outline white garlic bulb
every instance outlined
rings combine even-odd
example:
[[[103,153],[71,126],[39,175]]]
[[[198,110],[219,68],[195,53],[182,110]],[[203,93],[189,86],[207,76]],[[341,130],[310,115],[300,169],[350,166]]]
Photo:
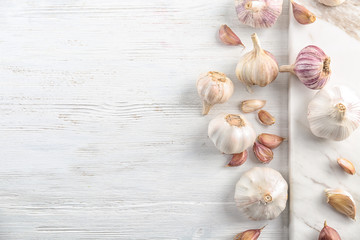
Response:
[[[359,127],[360,123],[360,100],[352,90],[343,86],[336,86],[329,88],[325,88],[318,92],[310,102],[308,106],[308,117],[310,128],[313,134],[318,137],[341,141],[349,137],[351,133]]]
[[[254,49],[243,56],[238,63],[236,69],[236,74],[239,80],[244,84],[245,84],[249,92],[251,92],[250,86],[257,85],[262,87],[266,86],[276,79],[279,71],[278,65],[276,60],[274,56],[269,52],[261,48],[258,37],[255,32],[251,37],[254,45]]]
[[[203,115],[208,114],[213,105],[226,102],[232,95],[234,90],[234,86],[232,81],[223,73],[214,71],[209,72],[201,75],[200,76],[197,82],[197,89],[199,95],[203,101]]]
[[[283,0],[235,0],[236,11],[239,21],[247,25],[257,28],[266,28],[270,27],[274,24],[281,13],[282,9]]]
[[[222,152],[226,154],[236,154],[245,151],[248,147],[252,146],[256,138],[256,134],[251,124],[246,120],[244,116],[240,115],[232,114],[221,114],[217,116],[217,117],[210,121],[208,128],[208,135],[217,148]]]
[[[236,186],[234,199],[238,208],[240,208],[251,220],[267,220],[276,218],[285,209],[288,196],[288,185],[286,181],[279,172],[271,168],[265,167],[254,167],[242,175]]]
[[[330,6],[337,6],[345,2],[345,0],[319,0],[319,2],[325,5]]]

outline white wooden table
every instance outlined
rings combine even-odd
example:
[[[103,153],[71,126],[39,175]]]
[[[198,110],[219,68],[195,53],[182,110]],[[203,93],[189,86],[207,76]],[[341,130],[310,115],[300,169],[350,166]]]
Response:
[[[215,37],[220,25],[226,23],[241,37],[248,50],[252,49],[250,35],[256,30],[264,47],[276,56],[280,64],[287,63],[288,2],[284,3],[283,14],[272,29],[255,30],[240,24],[236,18],[233,0],[219,1],[191,0],[174,1],[162,0],[60,0],[2,0],[0,4],[1,51],[0,72],[1,81],[0,96],[1,128],[0,209],[0,239],[208,239],[231,239],[236,233],[268,223],[260,239],[288,239],[288,210],[272,222],[253,222],[244,218],[236,208],[233,199],[234,187],[242,172],[260,164],[252,154],[246,164],[238,168],[224,168],[230,157],[220,154],[207,137],[207,125],[209,120],[221,112],[239,113],[238,103],[243,99],[259,98],[268,100],[266,109],[277,117],[277,125],[266,129],[257,124],[254,115],[247,115],[259,132],[265,131],[287,136],[288,131],[287,118],[287,75],[282,75],[267,88],[256,89],[253,95],[248,94],[236,79],[234,71],[238,59],[243,52],[241,48],[224,46]],[[211,70],[225,71],[235,84],[235,94],[228,103],[215,107],[206,118],[201,116],[201,104],[196,92],[195,83],[199,74]],[[279,170],[287,178],[288,157],[287,143],[275,151],[276,158],[269,166]]]

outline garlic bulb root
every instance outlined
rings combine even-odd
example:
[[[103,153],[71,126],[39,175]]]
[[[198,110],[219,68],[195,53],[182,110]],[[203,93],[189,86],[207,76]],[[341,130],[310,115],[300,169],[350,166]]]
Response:
[[[288,184],[279,172],[271,168],[263,167],[255,167],[244,173],[236,184],[235,195],[234,197],[237,207],[241,210],[252,220],[267,220],[276,218],[286,208]]]
[[[207,73],[200,76],[197,82],[197,87],[198,93],[201,98],[203,102],[203,110],[202,112],[205,116],[215,104],[219,104],[224,103],[232,96],[234,90],[234,86],[231,80],[223,73],[215,71],[211,71]]]
[[[244,152],[245,150],[253,144],[256,138],[256,133],[252,126],[246,119],[244,116],[235,114],[221,114],[210,121],[208,128],[208,135],[217,148],[222,152],[226,154],[236,154]]]
[[[298,55],[294,64],[290,65],[286,65],[280,66],[279,71],[282,72],[290,72],[297,76],[302,83],[307,87],[314,90],[322,89],[325,86],[329,79],[331,74],[330,64],[331,60],[330,57],[325,54],[323,50],[318,47],[313,45],[309,45],[301,50]]]
[[[257,85],[262,87],[266,86],[276,79],[278,74],[279,70],[276,59],[272,54],[267,51],[262,49],[257,35],[255,32],[251,37],[254,45],[254,49],[243,56],[238,63],[236,69],[236,74],[238,78],[247,88],[250,93],[252,85]]]
[[[311,131],[315,136],[329,139],[337,141],[341,141],[349,137],[360,125],[360,100],[352,90],[343,86],[335,86],[330,88],[324,88],[315,95],[308,105],[308,119]]]
[[[270,27],[275,23],[282,11],[283,0],[235,0],[235,4],[238,20],[244,24],[257,28],[266,28]]]

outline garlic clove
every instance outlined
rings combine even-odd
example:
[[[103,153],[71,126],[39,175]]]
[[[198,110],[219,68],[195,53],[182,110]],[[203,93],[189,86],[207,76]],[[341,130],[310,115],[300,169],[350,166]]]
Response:
[[[222,152],[226,154],[235,154],[244,152],[248,148],[253,145],[256,138],[256,134],[254,129],[252,126],[244,116],[239,114],[221,114],[210,121],[208,128],[208,135],[210,139],[218,149]]]
[[[235,0],[235,4],[238,20],[244,24],[257,28],[266,28],[270,27],[275,23],[282,11],[283,0]]]
[[[337,231],[336,230],[332,228],[327,225],[326,220],[324,223],[324,226],[319,235],[319,236],[318,240],[341,240],[341,238]]]
[[[343,214],[355,220],[356,211],[356,207],[355,202],[351,194],[343,190],[339,189],[326,189],[325,192],[327,197],[327,201],[334,209]]]
[[[252,92],[250,86],[257,85],[262,87],[266,86],[275,80],[278,74],[279,70],[277,62],[274,56],[270,53],[261,48],[258,37],[255,32],[251,37],[254,45],[254,49],[243,56],[238,63],[236,69],[236,74],[239,80],[245,85],[249,92]]]
[[[338,161],[339,166],[341,166],[344,171],[349,174],[354,175],[356,171],[355,172],[355,168],[351,161],[348,160],[344,158],[338,158],[337,163]]]
[[[255,142],[253,146],[253,150],[255,155],[260,162],[265,163],[269,163],[273,158],[273,151],[269,148],[259,143]]]
[[[238,154],[234,154],[231,160],[226,166],[229,167],[234,167],[239,166],[245,163],[247,159],[248,155],[248,153],[246,149],[245,151],[242,151],[244,152]]]
[[[232,45],[234,46],[241,45],[244,47],[245,47],[244,45],[239,38],[232,30],[231,28],[230,28],[226,25],[222,25],[219,30],[219,37],[222,42],[228,45]]]
[[[308,106],[308,119],[311,132],[317,137],[329,139],[337,141],[341,141],[349,137],[360,125],[360,98],[349,88],[341,86],[335,86],[333,87],[328,87],[323,89],[316,94],[310,102]]]
[[[337,6],[345,2],[345,0],[319,0],[319,2],[327,6]]]
[[[231,80],[223,73],[215,71],[211,71],[201,75],[197,81],[197,87],[198,93],[201,98],[203,102],[203,112],[202,110],[203,115],[207,115],[210,110],[215,104],[219,104],[224,103],[232,96],[234,90],[234,86]]]
[[[258,136],[258,141],[265,146],[271,149],[277,148],[285,139],[285,138],[272,134],[263,133]]]
[[[238,208],[248,217],[253,220],[270,220],[278,217],[285,208],[288,196],[287,192],[288,190],[288,184],[279,172],[271,168],[265,167],[254,167],[243,174],[236,185],[234,199]]]
[[[322,89],[326,84],[330,78],[331,73],[330,64],[331,61],[329,56],[326,55],[323,50],[318,47],[313,45],[309,45],[301,50],[298,55],[294,64],[290,65],[286,65],[280,66],[279,71],[282,72],[290,72],[296,75],[303,84],[307,87],[314,90]]]
[[[265,106],[266,102],[265,100],[259,100],[253,99],[251,100],[246,100],[241,103],[241,110],[245,113],[249,113],[260,109]]]
[[[316,19],[316,16],[306,8],[303,6],[291,0],[293,10],[293,14],[296,20],[301,24],[309,24],[313,23]]]
[[[258,113],[258,117],[261,123],[265,125],[273,125],[275,122],[275,118],[268,112],[264,110],[260,110]]]
[[[238,234],[234,237],[234,240],[257,240],[259,237],[261,233],[261,232],[265,227],[265,226],[259,229],[251,229]]]

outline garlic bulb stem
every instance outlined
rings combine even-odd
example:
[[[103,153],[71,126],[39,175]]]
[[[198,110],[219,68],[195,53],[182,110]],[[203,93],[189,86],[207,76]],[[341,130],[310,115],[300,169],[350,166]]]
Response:
[[[265,2],[257,1],[251,1],[246,4],[245,3],[245,8],[248,10],[253,10],[251,11],[257,12],[261,10],[262,8],[266,6]]]
[[[279,71],[282,72],[290,72],[294,74],[295,74],[294,69],[294,65],[283,65],[279,67]]]
[[[259,55],[260,51],[264,51],[263,50],[261,47],[259,39],[256,33],[253,33],[251,36],[251,38],[253,43],[254,49],[257,55],[258,53]]]
[[[272,201],[272,197],[269,192],[268,194],[267,192],[266,196],[265,194],[263,198],[265,203],[273,202]]]
[[[335,105],[336,113],[336,118],[341,121],[345,118],[346,111],[346,107],[343,103],[339,103]]]

